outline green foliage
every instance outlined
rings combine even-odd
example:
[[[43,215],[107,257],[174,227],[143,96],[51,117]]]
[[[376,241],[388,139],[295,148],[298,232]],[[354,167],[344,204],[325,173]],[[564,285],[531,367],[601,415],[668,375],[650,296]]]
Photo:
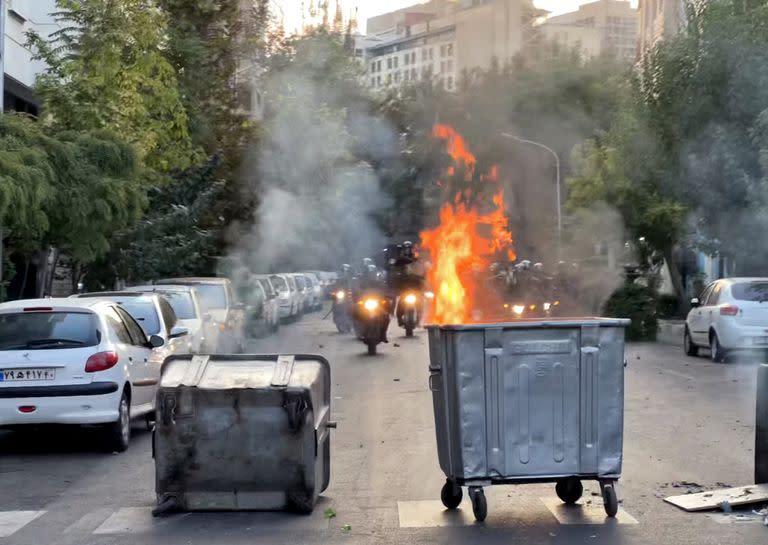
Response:
[[[665,294],[660,294],[657,299],[657,313],[658,317],[664,319],[681,318],[680,306],[677,298],[675,295]]]
[[[141,222],[116,234],[114,247],[110,254],[90,268],[87,275],[89,283],[97,285],[110,285],[113,279],[118,277],[131,282],[141,282],[164,276],[211,275],[215,268],[214,259],[216,252],[214,233],[207,226],[210,220],[208,216],[212,203],[219,199],[225,182],[217,177],[220,161],[215,155],[200,165],[177,172],[148,191],[147,198],[151,204]]]
[[[106,252],[113,232],[136,220],[144,203],[138,180],[138,163],[133,149],[105,131],[89,132],[66,132],[51,136],[39,123],[28,118],[9,114],[0,117],[0,217],[12,249],[27,254],[42,247],[55,246],[77,260],[90,261]]]
[[[57,18],[63,28],[53,34],[50,42],[33,33],[28,34],[29,44],[36,53],[36,58],[45,62],[49,68],[37,78],[35,90],[44,102],[44,121],[58,130],[90,131],[105,128],[120,136],[139,150],[140,159],[153,169],[164,171],[188,165],[193,155],[187,125],[187,116],[182,103],[173,66],[165,58],[167,18],[154,0],[57,0]]]
[[[615,318],[629,318],[632,322],[626,332],[627,340],[634,341],[651,341],[656,339],[658,326],[657,317],[657,294],[653,289],[635,282],[627,282],[613,293],[605,304],[602,315]]]

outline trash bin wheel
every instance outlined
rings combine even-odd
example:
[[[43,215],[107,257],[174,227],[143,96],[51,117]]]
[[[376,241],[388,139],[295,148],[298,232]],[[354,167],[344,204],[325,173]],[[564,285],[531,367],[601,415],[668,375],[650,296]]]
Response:
[[[482,522],[486,519],[488,511],[487,504],[483,489],[478,487],[479,488],[470,488],[470,497],[475,518],[477,522]]]
[[[441,500],[443,504],[447,509],[454,510],[460,505],[463,498],[463,492],[461,487],[449,479],[447,479],[441,490]]]
[[[618,512],[619,503],[615,487],[613,483],[602,484],[602,491],[605,511],[608,516],[612,518],[616,516]]]
[[[575,504],[581,497],[583,493],[583,486],[580,480],[574,477],[563,479],[557,481],[555,490],[558,497],[566,504]]]

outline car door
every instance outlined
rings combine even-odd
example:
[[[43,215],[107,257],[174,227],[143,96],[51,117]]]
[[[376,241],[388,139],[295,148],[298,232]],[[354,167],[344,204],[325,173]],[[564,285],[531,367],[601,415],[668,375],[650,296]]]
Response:
[[[145,377],[145,364],[143,355],[137,350],[124,317],[128,314],[119,307],[109,306],[103,311],[111,339],[118,351],[119,361],[126,362],[127,378],[132,387],[131,408],[145,403],[142,389],[136,387],[136,382],[142,381]]]
[[[140,370],[136,379],[132,380],[134,395],[137,400],[136,405],[148,405],[154,402],[155,393],[159,379],[159,373],[163,358],[157,356],[152,349],[148,348],[146,335],[141,327],[129,313],[120,307],[116,307],[116,310],[125,324],[132,341],[133,357],[136,368]]]
[[[723,282],[717,282],[712,286],[712,290],[710,291],[702,309],[702,322],[703,326],[702,331],[704,335],[704,339],[708,345],[709,341],[709,331],[714,325],[719,315],[719,300],[723,287]]]
[[[708,335],[706,325],[704,321],[704,306],[706,301],[714,286],[714,283],[706,287],[699,297],[699,306],[691,310],[689,315],[688,322],[689,330],[694,343],[698,345],[708,345]]]
[[[162,295],[157,302],[161,323],[161,330],[162,336],[166,342],[166,346],[169,352],[176,353],[188,353],[190,349],[189,344],[190,340],[189,336],[184,336],[172,339],[171,334],[178,321],[178,317],[170,304]]]

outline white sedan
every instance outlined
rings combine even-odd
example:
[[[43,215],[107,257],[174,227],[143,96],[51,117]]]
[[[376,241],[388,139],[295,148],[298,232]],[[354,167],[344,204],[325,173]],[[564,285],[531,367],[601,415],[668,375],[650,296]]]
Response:
[[[692,309],[687,316],[684,334],[684,348],[687,355],[694,356],[698,354],[699,348],[706,347],[710,349],[712,361],[724,362],[731,351],[768,351],[768,278],[729,278],[715,281],[706,288],[700,297],[692,300]]]
[[[163,357],[158,350],[165,341],[155,334],[148,339],[139,324],[120,306],[111,301],[69,298],[26,300],[0,304],[0,428],[31,425],[54,424],[102,425],[108,448],[115,451],[124,451],[130,443],[130,419],[153,413]]]

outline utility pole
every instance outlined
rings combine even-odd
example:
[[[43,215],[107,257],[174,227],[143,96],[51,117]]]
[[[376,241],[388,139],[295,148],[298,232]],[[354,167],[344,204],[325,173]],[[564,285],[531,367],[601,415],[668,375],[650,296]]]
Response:
[[[4,88],[5,66],[5,37],[6,15],[6,4],[5,0],[0,0],[0,115],[4,114]],[[4,251],[3,237],[4,235],[2,223],[0,223],[0,302],[3,302],[5,296],[3,284],[3,267]]]

